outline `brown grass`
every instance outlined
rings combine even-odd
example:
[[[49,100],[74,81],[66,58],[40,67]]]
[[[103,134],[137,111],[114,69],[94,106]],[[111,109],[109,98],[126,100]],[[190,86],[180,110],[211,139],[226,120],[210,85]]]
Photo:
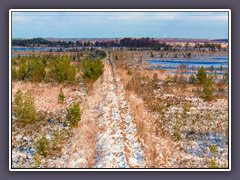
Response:
[[[64,156],[67,160],[68,158],[68,164],[67,162],[66,167],[73,168],[71,162],[73,162],[76,160],[83,159],[75,166],[79,168],[91,168],[95,165],[96,145],[96,140],[97,134],[100,130],[98,126],[98,121],[97,121],[99,114],[94,111],[101,100],[101,98],[99,95],[101,88],[101,78],[99,78],[96,82],[91,85],[91,92],[88,97],[87,101],[82,104],[82,106],[83,114],[80,122],[77,128],[75,129],[74,130],[73,135],[70,142],[65,148],[64,152]]]
[[[64,86],[58,84],[56,85],[48,83],[42,83],[22,82],[12,82],[12,97],[14,97],[15,93],[19,90],[23,91],[24,92],[29,92],[33,96],[35,100],[36,108],[39,111],[46,111],[53,112],[67,107],[67,101],[71,99],[77,99],[78,94],[79,92],[82,96],[83,95],[83,91],[77,92],[79,89],[78,85],[72,85],[64,87]],[[65,102],[61,104],[62,103],[58,103],[58,95],[60,91],[61,87],[65,96]]]
[[[154,117],[154,113],[149,110],[148,105],[151,104],[154,99],[148,83],[146,86],[139,87],[139,82],[135,77],[145,77],[147,81],[151,81],[153,76],[154,72],[151,73],[149,72],[145,74],[146,71],[142,72],[132,69],[132,74],[127,73],[128,70],[119,66],[118,71],[121,75],[124,86],[127,87],[126,95],[129,102],[132,113],[133,113],[134,121],[137,127],[137,134],[142,143],[145,155],[146,165],[149,168],[163,167],[166,163],[168,159],[169,152],[173,151],[172,141],[171,138],[167,138],[163,129],[160,121]],[[159,139],[164,140],[164,146],[159,146]],[[158,148],[161,147],[161,150]],[[151,85],[154,86],[154,84]]]

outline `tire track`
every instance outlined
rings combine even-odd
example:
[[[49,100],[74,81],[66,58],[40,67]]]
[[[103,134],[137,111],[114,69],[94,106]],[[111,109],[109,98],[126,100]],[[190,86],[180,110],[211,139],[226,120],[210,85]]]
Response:
[[[130,108],[126,99],[124,89],[121,80],[118,76],[115,71],[114,63],[111,56],[110,57],[109,61],[105,60],[105,71],[103,75],[102,92],[102,103],[99,108],[102,115],[99,120],[99,126],[102,131],[97,137],[96,154],[96,168],[130,168],[145,167],[144,153],[138,140],[136,133],[137,130],[132,117]]]

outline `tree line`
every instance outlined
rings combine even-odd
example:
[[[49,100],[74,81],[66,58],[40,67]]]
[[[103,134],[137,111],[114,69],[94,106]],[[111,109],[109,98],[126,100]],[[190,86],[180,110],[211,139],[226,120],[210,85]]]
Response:
[[[151,38],[123,38],[117,41],[118,40],[111,40],[107,41],[103,40],[95,41],[67,41],[69,42],[63,41],[51,41],[41,38],[35,38],[31,39],[13,39],[12,41],[12,45],[15,46],[37,47],[43,46],[54,47],[72,48],[77,47],[106,47],[104,48],[111,47],[119,47],[140,48],[151,48],[165,50],[171,50],[177,47],[181,47],[178,45],[170,45],[164,42],[159,42],[158,40]],[[221,45],[218,43],[214,43],[206,42],[204,43],[197,43],[191,48],[196,49],[203,48],[207,48],[210,50],[218,50],[216,49],[222,50]],[[188,43],[185,44],[184,48],[190,48]]]

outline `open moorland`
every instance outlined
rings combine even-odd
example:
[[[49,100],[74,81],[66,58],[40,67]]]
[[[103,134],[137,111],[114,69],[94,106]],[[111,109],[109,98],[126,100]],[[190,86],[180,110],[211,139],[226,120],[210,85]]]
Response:
[[[34,52],[30,51],[18,52],[13,52],[12,65],[12,168],[18,168],[228,168],[228,160],[228,51],[166,50],[160,50],[124,48],[91,48],[74,52]]]

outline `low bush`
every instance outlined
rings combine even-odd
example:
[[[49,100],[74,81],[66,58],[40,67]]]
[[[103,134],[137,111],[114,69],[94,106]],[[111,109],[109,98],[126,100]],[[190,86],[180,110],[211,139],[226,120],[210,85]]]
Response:
[[[40,167],[41,163],[41,158],[39,154],[35,154],[33,158],[34,162],[34,167]]]
[[[132,70],[130,69],[128,69],[127,73],[128,75],[132,75]]]
[[[191,84],[195,84],[197,81],[197,79],[194,74],[191,74],[189,78],[189,83]]]
[[[37,113],[35,107],[34,98],[29,95],[31,94],[27,93],[23,94],[20,90],[15,94],[14,98],[13,107],[13,112],[17,119],[17,121],[25,125],[27,124],[36,122],[38,118]]]
[[[65,98],[62,88],[60,88],[60,91],[58,95],[58,103],[62,103],[61,104],[63,103]]]
[[[59,83],[67,82],[71,83],[75,82],[76,78],[76,69],[74,65],[71,65],[70,61],[68,57],[69,56],[63,56],[61,60],[57,58],[54,59],[49,66],[48,79],[56,81]]]
[[[28,67],[27,63],[25,59],[22,59],[20,63],[19,64],[18,74],[17,72],[18,76],[18,79],[21,80],[25,80],[27,78],[28,72]]]
[[[71,104],[69,108],[67,110],[67,120],[70,126],[73,127],[77,126],[79,121],[81,120],[81,117],[82,113],[80,107],[78,103],[75,103]]]
[[[197,78],[197,80],[199,84],[203,84],[205,81],[207,77],[207,75],[205,70],[202,66],[198,71],[196,76]]]
[[[169,86],[170,81],[171,82],[169,78],[166,78],[163,82],[163,86]]]
[[[17,78],[17,71],[15,66],[13,66],[12,69],[12,80],[16,80]]]
[[[192,56],[192,54],[191,53],[187,53],[187,58],[191,58]]]
[[[158,75],[157,73],[154,73],[153,77],[153,81],[156,82],[159,80]]]
[[[38,154],[45,157],[50,154],[50,142],[46,137],[44,134],[38,141],[37,146],[37,154]]]
[[[214,94],[213,96],[214,89],[212,79],[213,78],[207,77],[203,84],[203,89],[202,94],[203,92],[202,98],[207,101],[210,101],[214,99]]]
[[[173,130],[173,135],[174,141],[179,141],[181,137],[179,125],[176,123],[173,128],[174,132]]]
[[[96,80],[102,75],[104,70],[104,66],[101,60],[93,60],[87,59],[89,60],[83,60],[82,63],[83,74],[82,76],[84,79],[91,80],[95,81]]]
[[[33,82],[40,82],[44,80],[45,78],[46,72],[45,70],[45,66],[42,60],[38,59],[33,59],[29,60],[28,64],[28,68],[27,77]]]
[[[208,162],[208,168],[220,168],[216,163],[214,160],[212,160]]]
[[[53,135],[54,137],[52,141],[51,148],[55,156],[56,155],[60,155],[61,151],[64,138],[64,131],[66,130],[62,130],[58,132],[56,131],[54,131]]]
[[[158,103],[156,104],[150,105],[149,108],[154,111],[162,115],[163,115],[166,109],[166,106],[163,104]]]
[[[214,154],[218,153],[217,147],[213,145],[211,145],[210,144],[209,149],[212,154]]]
[[[228,83],[228,81],[229,77],[228,72],[224,72],[223,77],[223,79],[222,80],[227,83]]]
[[[184,103],[182,107],[183,108],[183,112],[186,116],[187,112],[189,112],[190,111],[191,105],[190,103]]]

